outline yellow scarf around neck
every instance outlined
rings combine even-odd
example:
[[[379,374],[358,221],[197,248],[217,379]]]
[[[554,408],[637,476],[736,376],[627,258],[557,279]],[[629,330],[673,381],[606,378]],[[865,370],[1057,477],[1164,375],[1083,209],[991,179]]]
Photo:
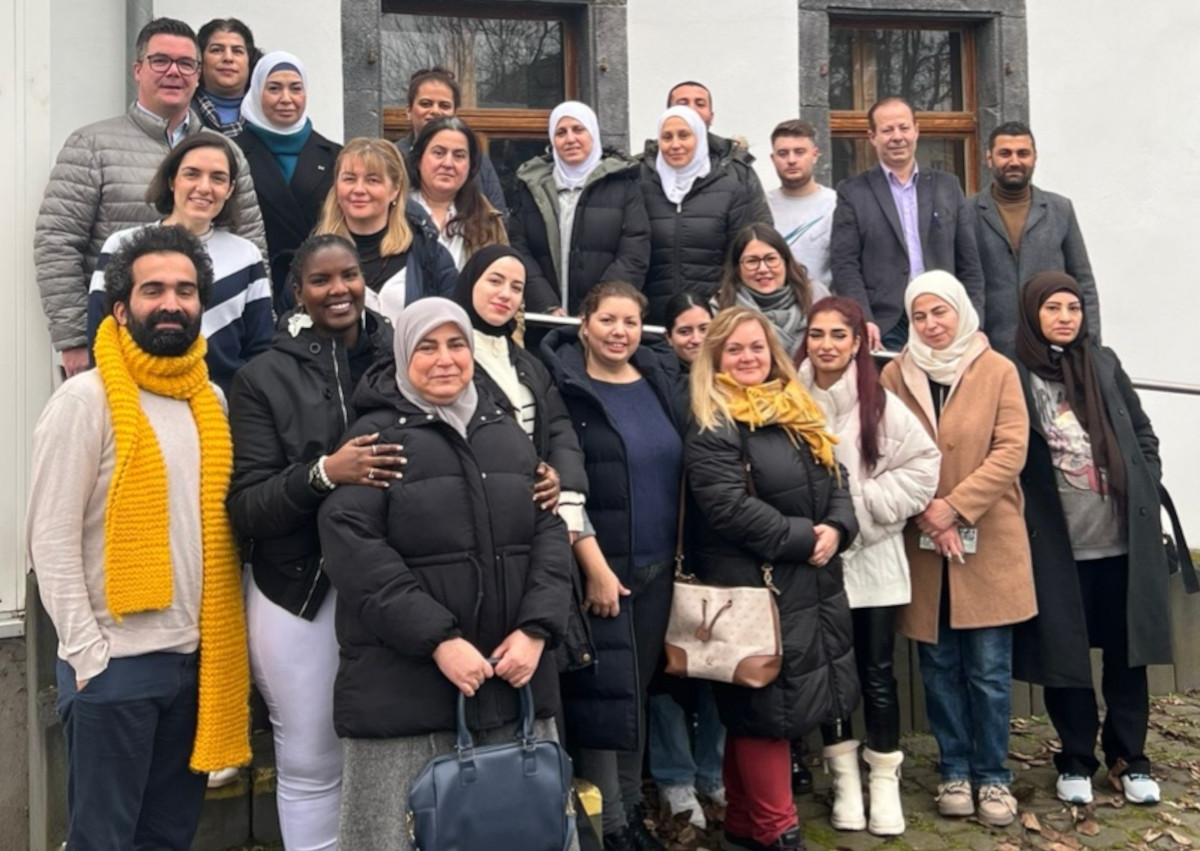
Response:
[[[796,382],[784,382],[779,378],[754,386],[744,386],[725,373],[719,373],[716,379],[727,395],[727,407],[729,414],[735,421],[748,425],[752,431],[767,426],[776,425],[784,429],[795,446],[799,447],[801,440],[806,444],[817,462],[840,475],[833,448],[838,439],[826,430],[825,418],[819,406]]]
[[[224,502],[232,471],[232,448],[227,416],[208,379],[203,336],[181,357],[156,357],[142,350],[124,327],[108,316],[99,327],[94,346],[97,368],[105,387],[114,429],[116,459],[106,506],[105,533],[106,600],[111,614],[119,621],[129,614],[166,609],[173,600],[173,569],[170,547],[167,469],[157,437],[140,404],[139,390],[188,402],[197,428],[200,446],[200,501],[203,553],[200,625],[199,708],[196,736],[190,763],[192,771],[205,772],[249,763],[249,673],[239,556]]]

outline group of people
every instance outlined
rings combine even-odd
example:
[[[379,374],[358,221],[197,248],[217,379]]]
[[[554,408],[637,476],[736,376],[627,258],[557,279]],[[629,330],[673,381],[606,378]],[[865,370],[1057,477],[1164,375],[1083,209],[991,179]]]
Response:
[[[59,638],[58,705],[68,743],[70,848],[189,847],[206,786],[249,761],[247,702],[251,680],[265,699],[274,733],[279,821],[287,849],[408,849],[407,791],[430,758],[455,749],[455,695],[467,695],[467,720],[480,744],[512,740],[522,687],[533,689],[538,736],[564,741],[579,776],[600,788],[605,851],[661,849],[642,808],[646,763],[668,811],[706,826],[702,797],[724,809],[725,847],[739,851],[803,847],[793,794],[797,741],[818,728],[833,786],[832,826],[887,836],[903,834],[899,698],[892,665],[896,633],[917,640],[929,722],[940,749],[939,813],[1004,826],[1017,814],[1006,757],[1013,676],[1046,686],[1046,706],[1063,741],[1056,794],[1073,804],[1091,801],[1098,719],[1088,648],[1104,648],[1104,761],[1133,803],[1160,799],[1144,749],[1148,718],[1147,665],[1170,661],[1157,439],[1119,360],[1100,344],[1096,290],[1070,201],[1031,185],[1037,149],[1028,126],[1004,123],[988,139],[992,186],[968,201],[953,177],[917,166],[917,116],[901,98],[884,98],[868,114],[878,165],[830,190],[812,179],[819,152],[810,125],[786,120],[771,135],[779,189],[764,193],[745,145],[711,134],[712,94],[695,81],[673,87],[654,138],[638,158],[603,146],[596,112],[576,101],[551,112],[547,153],[524,164],[508,199],[474,133],[456,114],[462,95],[450,71],[422,69],[409,84],[410,139],[331,142],[311,127],[304,63],[284,51],[261,55],[244,23],[153,20],[137,37],[137,100],[126,114],[72,134],[53,172],[36,230],[39,284],[66,375],[34,432],[28,555]],[[780,675],[763,688],[668,678],[660,665],[678,559],[704,583],[772,589],[784,648]],[[578,317],[532,342],[523,311]],[[880,373],[875,354],[900,350]],[[851,729],[861,699],[866,729]]]

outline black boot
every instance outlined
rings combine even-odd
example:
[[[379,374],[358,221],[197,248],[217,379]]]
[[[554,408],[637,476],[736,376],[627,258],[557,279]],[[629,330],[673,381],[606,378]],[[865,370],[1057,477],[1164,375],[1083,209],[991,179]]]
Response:
[[[798,826],[780,836],[775,842],[765,848],[771,851],[803,851],[804,847],[804,843],[802,834]]]
[[[633,846],[637,851],[666,851],[665,847],[646,827],[641,805],[635,807],[629,817],[628,828],[632,838]]]
[[[617,832],[605,834],[603,838],[603,851],[637,851],[630,827],[627,825],[619,829]]]
[[[804,763],[803,757],[805,752],[804,742],[797,741],[792,743],[791,749],[792,757],[792,788],[794,795],[803,795],[813,793],[813,778],[810,770]]]

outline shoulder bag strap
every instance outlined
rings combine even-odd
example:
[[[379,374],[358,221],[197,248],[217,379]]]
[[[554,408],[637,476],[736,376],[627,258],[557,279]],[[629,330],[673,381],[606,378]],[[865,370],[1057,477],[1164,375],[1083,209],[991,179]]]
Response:
[[[1173,536],[1183,580],[1186,591],[1190,594],[1200,593],[1200,584],[1183,531],[1181,522],[1171,496],[1160,482],[1158,486],[1161,505],[1166,511],[1171,522]]]

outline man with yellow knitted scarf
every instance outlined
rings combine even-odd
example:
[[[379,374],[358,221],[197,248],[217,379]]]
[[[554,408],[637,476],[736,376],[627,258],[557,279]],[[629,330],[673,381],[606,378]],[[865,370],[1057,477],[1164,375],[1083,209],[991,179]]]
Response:
[[[29,560],[58,636],[58,707],[68,745],[69,848],[126,851],[133,848],[188,850],[200,820],[207,772],[249,762],[248,721],[249,676],[238,555],[224,505],[233,454],[223,399],[208,379],[199,319],[213,282],[211,264],[199,243],[180,228],[152,227],[140,232],[111,258],[104,274],[108,312],[94,343],[97,368],[65,381],[48,403],[35,430],[28,522]]]

